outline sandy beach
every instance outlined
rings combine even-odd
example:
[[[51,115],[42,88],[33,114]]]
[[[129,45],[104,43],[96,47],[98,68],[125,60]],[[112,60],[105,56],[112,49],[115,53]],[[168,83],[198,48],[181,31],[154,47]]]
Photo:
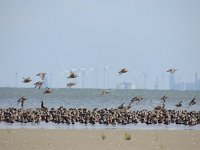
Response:
[[[127,130],[105,129],[87,129],[83,130],[75,129],[77,130],[65,129],[0,129],[0,150],[48,150],[64,150],[62,149],[71,150],[76,150],[80,149],[91,150],[112,150],[110,149],[119,150],[131,150],[135,149],[142,150],[174,150],[189,150],[199,150],[200,144],[200,131],[196,130],[177,130],[173,131],[165,130]],[[124,138],[125,133],[130,134],[131,138],[129,141]],[[102,139],[102,134],[104,135],[105,139]]]

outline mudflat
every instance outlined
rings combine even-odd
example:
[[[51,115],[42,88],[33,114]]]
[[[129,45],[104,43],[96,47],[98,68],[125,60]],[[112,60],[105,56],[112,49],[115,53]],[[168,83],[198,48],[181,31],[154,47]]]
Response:
[[[132,150],[134,149],[141,150],[199,150],[200,146],[200,130],[130,130],[108,129],[0,129],[0,150],[65,150],[103,150]],[[129,141],[127,138],[129,135]]]

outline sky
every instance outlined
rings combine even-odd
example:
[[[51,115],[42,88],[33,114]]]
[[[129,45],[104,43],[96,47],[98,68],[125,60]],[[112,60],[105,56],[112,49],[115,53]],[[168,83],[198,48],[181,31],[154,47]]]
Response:
[[[67,80],[65,71],[76,69],[86,68],[91,71],[79,72],[77,72],[79,76],[76,80],[78,88],[83,86],[81,82],[84,82],[84,87],[110,88],[114,88],[123,81],[133,83],[139,88],[143,88],[143,73],[147,73],[147,83],[146,88],[153,89],[157,78],[160,84],[160,88],[168,89],[169,74],[165,71],[171,67],[179,69],[176,73],[177,79],[183,82],[194,82],[194,75],[196,71],[200,75],[200,0],[144,0],[78,0],[61,0],[57,1],[51,0],[0,0],[0,87],[15,86],[15,82],[17,77],[17,86],[22,87],[31,87],[33,83],[27,84],[22,83],[22,78],[30,76],[35,82],[40,79],[35,75],[39,72],[46,72],[50,83],[50,73],[52,76],[51,81],[51,87],[66,87]],[[118,71],[124,67],[128,68],[129,73],[119,76]]]

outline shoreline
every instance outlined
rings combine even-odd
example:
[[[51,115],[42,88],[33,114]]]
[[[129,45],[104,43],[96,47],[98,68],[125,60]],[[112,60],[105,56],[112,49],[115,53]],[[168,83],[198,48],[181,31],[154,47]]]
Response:
[[[25,150],[29,149],[30,150],[38,149],[36,150],[57,149],[85,149],[90,150],[94,149],[98,150],[105,149],[117,149],[119,150],[124,149],[128,150],[135,149],[146,149],[150,150],[163,149],[167,149],[174,150],[172,149],[191,150],[197,150],[200,146],[200,131],[188,130],[179,130],[175,131],[161,130],[138,130],[106,129],[52,129],[0,129],[0,147],[5,150],[16,149]],[[131,140],[126,140],[124,137],[126,133],[131,136]],[[104,135],[106,139],[102,140],[102,135]]]
[[[166,131],[178,131],[180,130],[185,131],[189,130],[200,131],[200,125],[191,126],[183,125],[172,124],[168,125],[161,124],[153,125],[141,124],[143,123],[124,125],[114,125],[116,126],[110,125],[104,125],[98,124],[92,125],[90,124],[86,125],[78,123],[77,123],[74,125],[60,124],[52,123],[48,123],[42,122],[38,124],[34,123],[15,123],[11,124],[9,123],[1,122],[0,125],[0,129],[47,129],[54,130],[52,129],[58,130],[56,129],[76,130],[82,129],[85,130],[105,130],[109,129],[116,130],[138,130],[147,131],[152,130],[157,131],[161,130]]]

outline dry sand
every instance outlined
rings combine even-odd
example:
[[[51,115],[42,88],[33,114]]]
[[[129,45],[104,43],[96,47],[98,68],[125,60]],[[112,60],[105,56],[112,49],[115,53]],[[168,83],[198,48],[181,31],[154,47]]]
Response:
[[[183,130],[179,131],[157,130],[128,130],[106,129],[92,129],[90,130],[86,129],[82,130],[76,129],[0,129],[0,150],[65,150],[127,150],[200,150],[200,131],[196,130]],[[124,138],[125,133],[131,134],[131,140],[125,140]],[[102,139],[102,132],[106,137],[103,141]]]

